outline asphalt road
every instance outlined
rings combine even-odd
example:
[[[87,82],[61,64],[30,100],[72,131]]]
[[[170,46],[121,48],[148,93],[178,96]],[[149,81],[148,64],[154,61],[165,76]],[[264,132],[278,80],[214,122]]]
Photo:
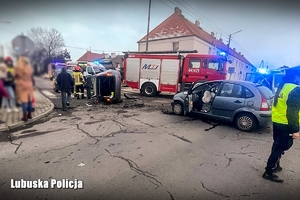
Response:
[[[295,141],[294,146],[282,158],[283,171],[278,174],[286,181],[282,184],[270,182],[261,178],[272,143],[271,128],[261,129],[252,133],[241,132],[230,125],[199,119],[164,114],[158,109],[170,106],[170,95],[163,95],[158,98],[146,98],[135,100],[124,100],[122,104],[112,105],[97,104],[90,106],[86,105],[90,100],[73,100],[74,108],[66,112],[62,112],[59,108],[46,118],[30,126],[22,128],[10,133],[11,141],[0,142],[0,199],[73,199],[168,199],[172,200],[211,199],[299,199],[300,194],[299,190],[300,178],[299,154],[300,146],[299,141]],[[83,189],[11,189],[11,180],[46,180],[54,179],[58,181],[64,179],[72,180],[76,179],[83,182]],[[51,92],[51,88],[47,88],[49,80],[38,79],[42,82],[37,85]],[[59,106],[59,94],[54,94],[58,98],[48,97]]]

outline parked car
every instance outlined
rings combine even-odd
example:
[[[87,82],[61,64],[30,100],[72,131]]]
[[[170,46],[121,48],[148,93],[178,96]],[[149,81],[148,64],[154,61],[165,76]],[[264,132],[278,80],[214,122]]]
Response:
[[[61,73],[61,69],[57,70],[55,70],[53,77],[53,88],[55,92],[59,92],[59,90],[60,90],[58,85],[56,81],[58,74]],[[67,69],[67,72],[72,76],[73,71],[69,69]]]
[[[202,83],[193,83],[188,91],[176,94],[173,98],[172,106],[174,114],[185,115],[192,113],[204,117],[235,123],[237,129],[244,131],[251,131],[260,126],[269,124],[271,121],[271,107],[273,99],[273,92],[268,88],[264,86],[249,82],[244,81],[222,80],[217,81],[210,81]]]

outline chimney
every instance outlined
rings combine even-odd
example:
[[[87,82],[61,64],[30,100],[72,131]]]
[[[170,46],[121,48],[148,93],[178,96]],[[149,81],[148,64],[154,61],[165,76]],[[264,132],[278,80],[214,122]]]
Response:
[[[115,58],[116,57],[116,53],[111,53],[111,58]]]
[[[215,36],[214,32],[211,32],[211,36],[214,37]]]
[[[223,39],[221,38],[218,40],[221,42],[223,42]]]
[[[175,7],[175,13],[180,14],[182,14],[182,11],[177,7]]]
[[[239,52],[239,55],[241,55],[241,52]]]
[[[200,27],[200,22],[197,20],[196,19],[195,24],[197,27]]]
[[[234,49],[233,47],[233,51],[236,51],[235,47]]]

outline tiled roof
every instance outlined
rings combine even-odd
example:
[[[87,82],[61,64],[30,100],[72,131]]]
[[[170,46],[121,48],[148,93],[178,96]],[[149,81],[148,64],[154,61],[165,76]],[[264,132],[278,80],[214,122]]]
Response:
[[[179,8],[175,8],[175,12],[150,32],[149,31],[149,36],[148,41],[158,40],[172,38],[191,36],[195,36],[199,38],[221,50],[227,52],[227,46],[220,40],[216,39],[213,35],[208,33],[198,26],[187,19],[181,14],[181,10]],[[245,57],[231,49],[229,49],[229,54],[248,64],[252,66],[252,65]],[[138,41],[138,43],[146,42],[147,38],[147,35]]]
[[[92,62],[95,60],[101,59],[105,58],[105,54],[99,54],[90,52],[92,51],[87,51],[84,55],[80,57],[77,61],[81,61]]]

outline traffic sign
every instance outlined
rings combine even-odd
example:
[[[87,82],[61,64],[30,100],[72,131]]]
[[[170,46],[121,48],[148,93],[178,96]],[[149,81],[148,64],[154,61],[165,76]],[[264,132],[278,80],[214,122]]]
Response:
[[[33,53],[35,49],[35,45],[33,41],[29,38],[27,36],[21,35],[16,37],[12,40],[12,45],[14,50],[18,56],[24,55],[28,55]]]

